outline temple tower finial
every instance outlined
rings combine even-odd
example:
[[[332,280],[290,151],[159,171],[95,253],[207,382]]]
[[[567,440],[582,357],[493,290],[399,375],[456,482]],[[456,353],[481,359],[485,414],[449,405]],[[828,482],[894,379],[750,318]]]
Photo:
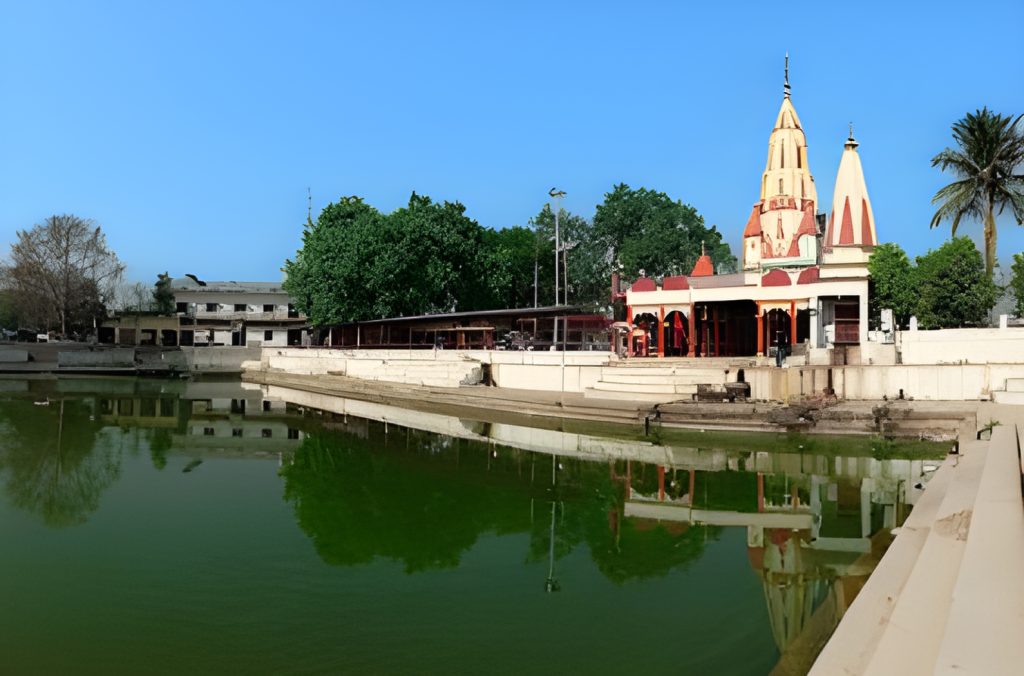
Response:
[[[788,50],[785,55],[785,67],[784,90],[784,98],[790,98],[791,90],[788,74],[788,63],[789,61]]]

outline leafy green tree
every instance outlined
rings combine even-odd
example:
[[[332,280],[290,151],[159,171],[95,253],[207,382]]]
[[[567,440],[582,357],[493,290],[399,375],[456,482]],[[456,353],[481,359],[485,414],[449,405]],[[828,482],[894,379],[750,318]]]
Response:
[[[1013,262],[1011,265],[1011,278],[1009,282],[1009,288],[1014,297],[1014,308],[1018,317],[1024,316],[1024,253],[1015,253],[1013,256]]]
[[[532,307],[534,302],[534,271],[536,263],[539,273],[540,267],[538,237],[533,230],[519,225],[498,230],[484,230],[482,238],[482,275],[479,291],[482,295],[477,298],[474,304],[489,308],[515,308]],[[538,294],[539,304],[546,304],[544,295]]]
[[[559,214],[559,239],[566,247],[565,255],[560,259],[560,275],[561,299],[565,298],[565,285],[568,284],[568,301],[575,304],[607,304],[610,290],[611,258],[607,247],[602,239],[597,236],[593,224],[584,217],[562,210]],[[549,305],[554,299],[554,212],[548,204],[531,221],[537,235],[540,266],[543,273],[540,277],[541,305]]]
[[[951,234],[955,237],[960,221],[965,217],[982,220],[984,228],[986,274],[991,280],[996,260],[996,216],[1009,207],[1018,224],[1024,224],[1024,130],[1020,124],[1023,115],[1015,119],[989,111],[986,107],[952,124],[952,133],[958,149],[946,148],[932,159],[932,166],[953,173],[958,180],[940,189],[932,199],[932,203],[940,205],[931,222],[933,229],[946,219],[951,220]]]
[[[707,228],[701,215],[692,206],[671,198],[664,193],[652,191],[645,188],[633,189],[625,184],[618,184],[606,195],[604,202],[597,207],[593,223],[595,235],[607,251],[611,261],[620,264],[626,277],[634,279],[642,268],[649,275],[688,274],[700,255],[703,245],[715,264],[722,263],[735,264],[735,258],[715,227]]]
[[[152,292],[153,300],[158,313],[168,315],[174,313],[175,309],[174,295],[171,286],[171,278],[167,272],[158,275],[158,279]]]
[[[308,220],[303,235],[303,243],[294,260],[286,260],[284,288],[294,297],[297,308],[308,316],[314,325],[327,325],[372,316],[373,302],[366,283],[371,275],[377,253],[381,247],[379,233],[383,226],[384,216],[360,198],[352,196],[328,205],[321,213],[315,223]]]
[[[988,313],[995,304],[1000,292],[987,274],[981,254],[969,238],[959,237],[950,240],[937,249],[917,258],[917,264],[914,275],[918,298],[916,313],[922,326],[926,328],[947,328],[986,323]]]
[[[875,248],[868,265],[869,275],[869,307],[870,319],[873,326],[878,326],[880,319],[880,310],[887,308],[892,309],[896,323],[900,326],[905,326],[916,307],[918,297],[915,287],[915,278],[911,261],[901,247],[894,243],[882,243]]]
[[[465,207],[458,203],[433,203],[430,198],[413,193],[407,206],[385,216],[358,197],[347,197],[325,208],[315,223],[307,222],[301,248],[295,258],[285,262],[285,289],[295,298],[298,309],[307,314],[314,325],[324,325],[383,317],[478,309],[487,298],[478,289],[483,272],[483,262],[478,258],[484,229],[465,215]]]

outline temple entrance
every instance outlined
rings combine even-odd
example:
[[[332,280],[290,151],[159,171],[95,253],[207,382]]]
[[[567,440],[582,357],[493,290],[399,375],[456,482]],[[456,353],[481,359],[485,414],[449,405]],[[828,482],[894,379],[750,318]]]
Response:
[[[694,331],[696,340],[696,356],[720,357],[743,356],[754,356],[757,351],[757,307],[754,301],[745,300],[713,303],[703,303],[695,305]]]
[[[781,345],[788,348],[793,344],[791,332],[793,322],[788,311],[776,308],[766,312],[764,322],[764,344],[766,348],[766,355],[774,355],[777,348]]]
[[[633,355],[641,355],[645,356],[658,355],[658,318],[650,313],[640,313],[633,318],[634,332],[630,339],[630,348]]]
[[[665,318],[665,324],[662,330],[662,337],[665,356],[686,356],[689,350],[688,322],[687,318],[681,311],[675,310],[668,313]]]

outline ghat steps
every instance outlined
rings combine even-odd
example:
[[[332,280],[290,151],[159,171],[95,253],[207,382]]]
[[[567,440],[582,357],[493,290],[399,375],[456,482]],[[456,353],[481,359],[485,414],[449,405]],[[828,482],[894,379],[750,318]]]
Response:
[[[659,403],[691,399],[699,384],[710,384],[718,387],[736,379],[737,361],[723,358],[714,360],[659,360],[655,362],[643,360],[616,362],[601,368],[600,377],[593,387],[586,389],[585,396],[609,398],[621,395],[627,398]]]
[[[992,400],[997,403],[1004,404],[1013,404],[1020,405],[1024,404],[1024,378],[1007,378],[1004,391],[992,391]]]

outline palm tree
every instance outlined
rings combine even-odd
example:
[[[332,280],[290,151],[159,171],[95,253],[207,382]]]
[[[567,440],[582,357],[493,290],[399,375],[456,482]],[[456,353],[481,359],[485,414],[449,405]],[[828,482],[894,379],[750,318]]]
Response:
[[[1018,224],[1024,224],[1024,143],[1024,130],[1019,127],[1023,114],[1015,119],[989,111],[986,107],[954,123],[951,130],[958,149],[946,148],[932,159],[932,166],[944,171],[949,170],[959,179],[939,190],[931,200],[939,206],[929,226],[934,228],[947,218],[952,220],[951,233],[954,237],[962,217],[980,219],[984,225],[986,273],[991,279],[996,258],[996,218],[1008,205]]]

